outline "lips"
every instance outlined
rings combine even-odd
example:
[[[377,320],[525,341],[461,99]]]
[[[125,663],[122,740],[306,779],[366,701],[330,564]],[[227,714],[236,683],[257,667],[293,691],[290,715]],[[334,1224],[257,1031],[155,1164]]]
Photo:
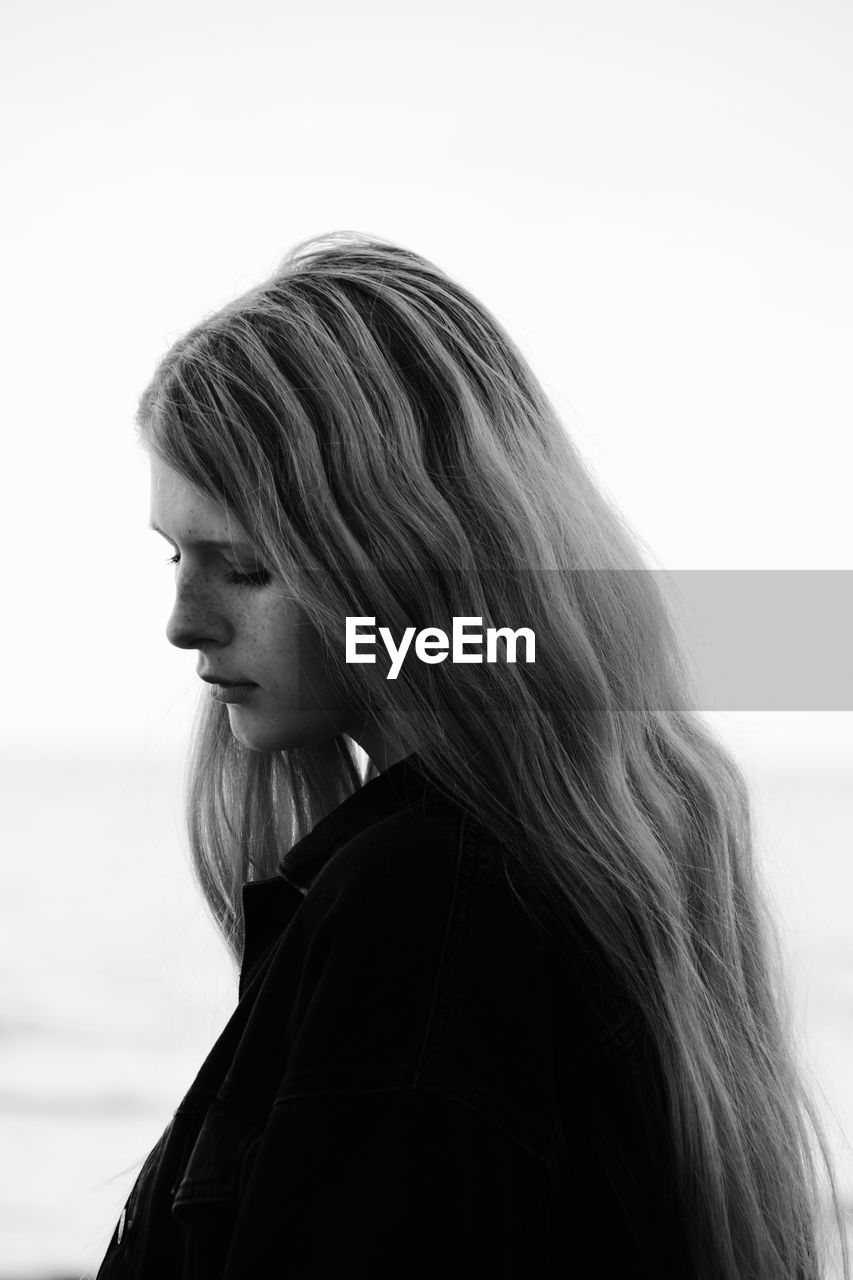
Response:
[[[219,685],[226,688],[237,686],[254,686],[255,682],[243,678],[231,679],[216,675],[206,674],[199,677],[209,683]]]

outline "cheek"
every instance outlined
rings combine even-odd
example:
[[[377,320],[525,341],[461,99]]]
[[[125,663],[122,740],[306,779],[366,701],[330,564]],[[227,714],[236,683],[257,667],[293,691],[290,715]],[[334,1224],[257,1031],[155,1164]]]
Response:
[[[295,650],[298,654],[298,668],[300,676],[300,701],[306,704],[321,701],[326,708],[342,712],[348,709],[350,701],[349,692],[352,682],[348,677],[349,669],[345,661],[345,649],[343,631],[340,637],[340,654],[335,653],[335,634],[329,635],[325,641],[312,626],[306,624],[299,628]]]
[[[280,604],[263,619],[257,633],[264,656],[264,665],[282,689],[291,692],[297,691],[304,683],[307,697],[311,695],[308,681],[316,687],[327,685],[327,667],[321,642],[315,631],[292,602]]]
[[[333,690],[331,675],[331,660],[321,639],[312,627],[305,625],[299,629],[295,642],[295,651],[298,656],[299,671],[305,679],[310,679],[313,686],[318,690],[322,688],[324,694],[329,695]]]

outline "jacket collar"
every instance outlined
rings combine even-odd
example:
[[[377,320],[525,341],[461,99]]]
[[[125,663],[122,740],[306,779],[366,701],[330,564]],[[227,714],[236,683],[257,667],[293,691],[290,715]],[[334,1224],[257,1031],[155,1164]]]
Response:
[[[340,846],[360,831],[405,808],[424,811],[431,786],[418,756],[414,752],[362,785],[322,819],[282,857],[275,877],[243,884],[244,944],[240,967],[239,994],[240,999],[275,942],[289,923],[315,877]]]
[[[383,818],[402,809],[425,805],[430,784],[419,756],[414,752],[394,764],[349,795],[331,812],[314,825],[311,831],[294,845],[279,862],[277,874],[305,895],[315,877],[341,844],[358,832],[369,827]]]

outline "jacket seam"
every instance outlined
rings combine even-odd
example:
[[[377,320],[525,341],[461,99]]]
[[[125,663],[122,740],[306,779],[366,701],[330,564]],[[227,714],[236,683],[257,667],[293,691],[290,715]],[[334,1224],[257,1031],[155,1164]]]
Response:
[[[355,1097],[365,1095],[379,1095],[409,1097],[433,1095],[463,1107],[477,1116],[488,1128],[501,1134],[537,1162],[544,1165],[549,1174],[553,1174],[554,1166],[559,1158],[558,1153],[548,1153],[531,1145],[515,1132],[484,1113],[477,1105],[467,1098],[432,1084],[362,1087],[328,1090],[302,1090],[277,1098],[274,1102],[270,1113],[288,1104],[318,1098],[330,1098]]]
[[[458,902],[461,898],[460,886],[462,878],[463,862],[462,852],[466,818],[466,814],[462,812],[459,819],[459,826],[456,844],[456,862],[453,887],[450,900],[428,1018],[423,1035],[421,1047],[411,1086],[413,1091],[419,1087],[424,1071],[424,1067],[434,1027],[436,1027],[440,1003],[446,1013],[447,1003],[443,995],[445,969],[451,946],[451,940]]]

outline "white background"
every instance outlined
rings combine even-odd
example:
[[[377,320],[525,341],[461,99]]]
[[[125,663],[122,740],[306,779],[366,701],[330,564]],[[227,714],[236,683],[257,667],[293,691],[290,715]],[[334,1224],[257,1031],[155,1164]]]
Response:
[[[3,480],[3,703],[0,739],[8,803],[5,977],[11,977],[4,1093],[21,1153],[51,1134],[50,1154],[9,1180],[0,1266],[77,1266],[107,1211],[94,1184],[145,1151],[108,1145],[58,1138],[46,1099],[64,1051],[49,1035],[86,1018],[95,1038],[78,1071],[96,1073],[89,1104],[104,1121],[114,1005],[86,994],[108,965],[105,922],[125,916],[121,963],[144,974],[152,1018],[170,1002],[161,1056],[165,1082],[136,1145],[156,1136],[204,1052],[227,998],[210,996],[211,1022],[184,1017],[196,991],[167,946],[186,937],[191,891],[180,848],[175,780],[196,698],[195,655],[170,649],[163,634],[173,588],[166,544],[147,528],[148,468],[134,441],[132,411],[157,358],[188,325],[270,272],[298,238],[338,228],[377,233],[426,255],[480,297],[520,343],[602,485],[664,568],[851,569],[850,507],[853,10],[841,0],[748,0],[386,4],[36,3],[6,13],[0,51],[4,125],[2,226]],[[851,1050],[853,947],[839,904],[850,900],[851,713],[711,716],[750,772],[770,831],[766,861],[787,919],[807,1033],[833,1106],[850,1109],[838,1065]],[[225,986],[204,921],[191,970]],[[118,775],[122,807],[106,806],[104,786]],[[40,1008],[42,1038],[19,1029]],[[150,769],[167,779],[150,791]]]

